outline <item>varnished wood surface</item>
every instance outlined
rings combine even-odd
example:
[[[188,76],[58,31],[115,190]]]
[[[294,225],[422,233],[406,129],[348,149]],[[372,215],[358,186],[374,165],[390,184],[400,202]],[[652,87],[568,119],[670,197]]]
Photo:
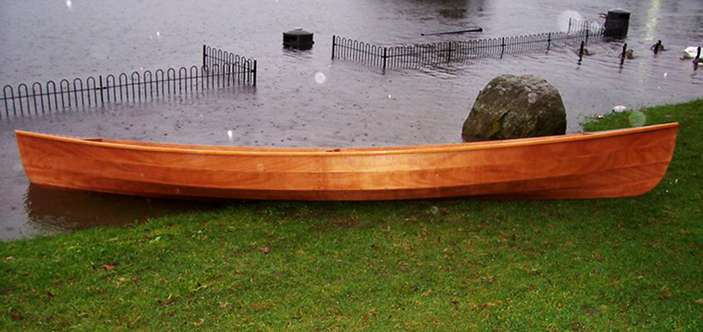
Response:
[[[32,183],[56,187],[152,197],[264,199],[297,200],[386,200],[466,196],[494,196],[545,199],[573,199],[633,196],[643,194],[655,187],[664,175],[673,154],[678,123],[610,131],[523,139],[457,144],[370,148],[270,148],[185,145],[102,139],[83,139],[16,131],[20,155],[27,175]]]

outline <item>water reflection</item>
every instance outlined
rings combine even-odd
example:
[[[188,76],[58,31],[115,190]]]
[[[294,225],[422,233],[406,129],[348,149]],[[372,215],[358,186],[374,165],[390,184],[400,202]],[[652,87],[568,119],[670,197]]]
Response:
[[[703,37],[703,9],[700,0],[524,0],[325,0],[267,1],[245,0],[234,2],[207,0],[184,2],[126,0],[110,2],[79,2],[68,11],[64,2],[6,1],[0,5],[2,27],[0,58],[0,84],[52,80],[59,78],[197,63],[203,41],[259,59],[259,87],[217,90],[136,105],[111,105],[103,109],[25,118],[0,120],[0,187],[4,191],[0,206],[0,240],[35,234],[47,229],[65,229],[129,223],[149,217],[204,207],[202,202],[165,201],[109,195],[58,191],[29,187],[21,167],[12,129],[20,129],[76,136],[219,145],[290,146],[374,146],[460,142],[462,124],[479,90],[497,74],[538,74],[554,84],[562,94],[568,113],[569,131],[576,131],[585,116],[608,113],[617,104],[633,109],[646,105],[676,102],[700,96],[703,69],[693,72],[691,61],[679,60],[684,48],[700,44]],[[329,59],[333,34],[385,45],[472,39],[568,29],[568,17],[597,18],[599,13],[617,7],[625,7],[633,11],[628,39],[622,41],[587,45],[594,55],[585,58],[577,70],[578,45],[499,59],[482,59],[406,71],[390,71],[383,75],[373,68]],[[282,47],[281,32],[300,26],[315,33],[315,47],[303,52]],[[485,32],[456,35],[420,36],[429,33],[460,30],[479,25]],[[623,41],[640,56],[619,66]],[[648,47],[659,39],[671,50],[654,56]],[[631,120],[635,124],[643,122],[637,113]]]
[[[97,226],[116,226],[140,223],[150,218],[191,211],[201,211],[217,208],[223,204],[219,202],[188,201],[146,198],[60,189],[30,184],[27,188],[24,203],[27,221],[37,228],[49,231],[73,230]]]
[[[484,0],[453,0],[437,1],[426,0],[417,2],[423,2],[427,6],[435,6],[439,7],[436,11],[440,17],[450,19],[462,19],[466,17],[470,17],[475,15],[479,12],[483,11],[484,4]]]

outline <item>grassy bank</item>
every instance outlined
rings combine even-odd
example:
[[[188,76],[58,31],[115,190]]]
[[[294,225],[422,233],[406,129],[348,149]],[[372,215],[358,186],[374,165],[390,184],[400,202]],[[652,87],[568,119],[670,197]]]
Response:
[[[584,125],[589,131],[623,127],[646,118],[647,123],[678,121],[682,124],[675,156],[665,179],[652,193],[631,199],[528,202],[463,199],[381,203],[294,203],[280,202],[234,203],[222,211],[161,218],[133,228],[98,228],[44,238],[0,243],[0,330],[92,329],[225,329],[276,330],[287,327],[302,329],[394,329],[603,330],[608,329],[703,330],[703,100],[685,104],[650,108],[644,115],[618,114]]]

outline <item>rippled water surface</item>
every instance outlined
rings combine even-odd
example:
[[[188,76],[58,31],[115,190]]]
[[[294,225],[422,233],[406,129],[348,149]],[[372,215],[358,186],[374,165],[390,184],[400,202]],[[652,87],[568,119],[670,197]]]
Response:
[[[174,98],[141,105],[112,105],[101,110],[0,121],[0,185],[3,195],[0,205],[0,239],[11,239],[35,234],[107,224],[130,224],[151,216],[213,207],[216,203],[169,201],[54,190],[28,185],[18,158],[13,130],[20,129],[62,134],[189,143],[276,146],[361,146],[459,142],[462,124],[479,90],[494,76],[505,73],[542,75],[559,89],[566,104],[570,131],[577,131],[585,116],[608,112],[615,104],[635,108],[645,105],[682,101],[703,96],[703,69],[694,71],[690,62],[679,59],[682,48],[703,44],[703,3],[699,0],[566,0],[467,0],[463,1],[399,0],[278,0],[200,1],[164,0],[137,1],[37,0],[0,2],[0,85],[196,64],[200,63],[203,43],[259,59],[257,88],[225,89],[187,98]],[[567,13],[593,19],[600,13],[618,6],[633,12],[627,42],[639,56],[619,67],[620,42],[591,44],[594,53],[579,66],[575,49],[569,48],[554,49],[548,54],[536,53],[421,70],[389,71],[384,75],[358,64],[330,59],[332,34],[378,43],[391,44],[490,37],[564,30]],[[291,51],[281,48],[281,32],[300,26],[315,33],[315,45],[311,51]],[[422,38],[421,33],[455,30],[475,26],[484,27],[483,33]],[[660,38],[669,50],[654,57],[648,47]]]

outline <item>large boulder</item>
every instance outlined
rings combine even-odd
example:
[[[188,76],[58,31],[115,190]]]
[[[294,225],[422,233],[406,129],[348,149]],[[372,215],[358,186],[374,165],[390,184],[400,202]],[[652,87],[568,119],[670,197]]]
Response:
[[[545,80],[539,77],[532,75],[517,76],[513,75],[502,75],[491,80],[479,94],[463,126],[462,135],[464,141],[492,140],[544,136],[564,134],[566,129],[566,114],[562,99],[557,89]]]

